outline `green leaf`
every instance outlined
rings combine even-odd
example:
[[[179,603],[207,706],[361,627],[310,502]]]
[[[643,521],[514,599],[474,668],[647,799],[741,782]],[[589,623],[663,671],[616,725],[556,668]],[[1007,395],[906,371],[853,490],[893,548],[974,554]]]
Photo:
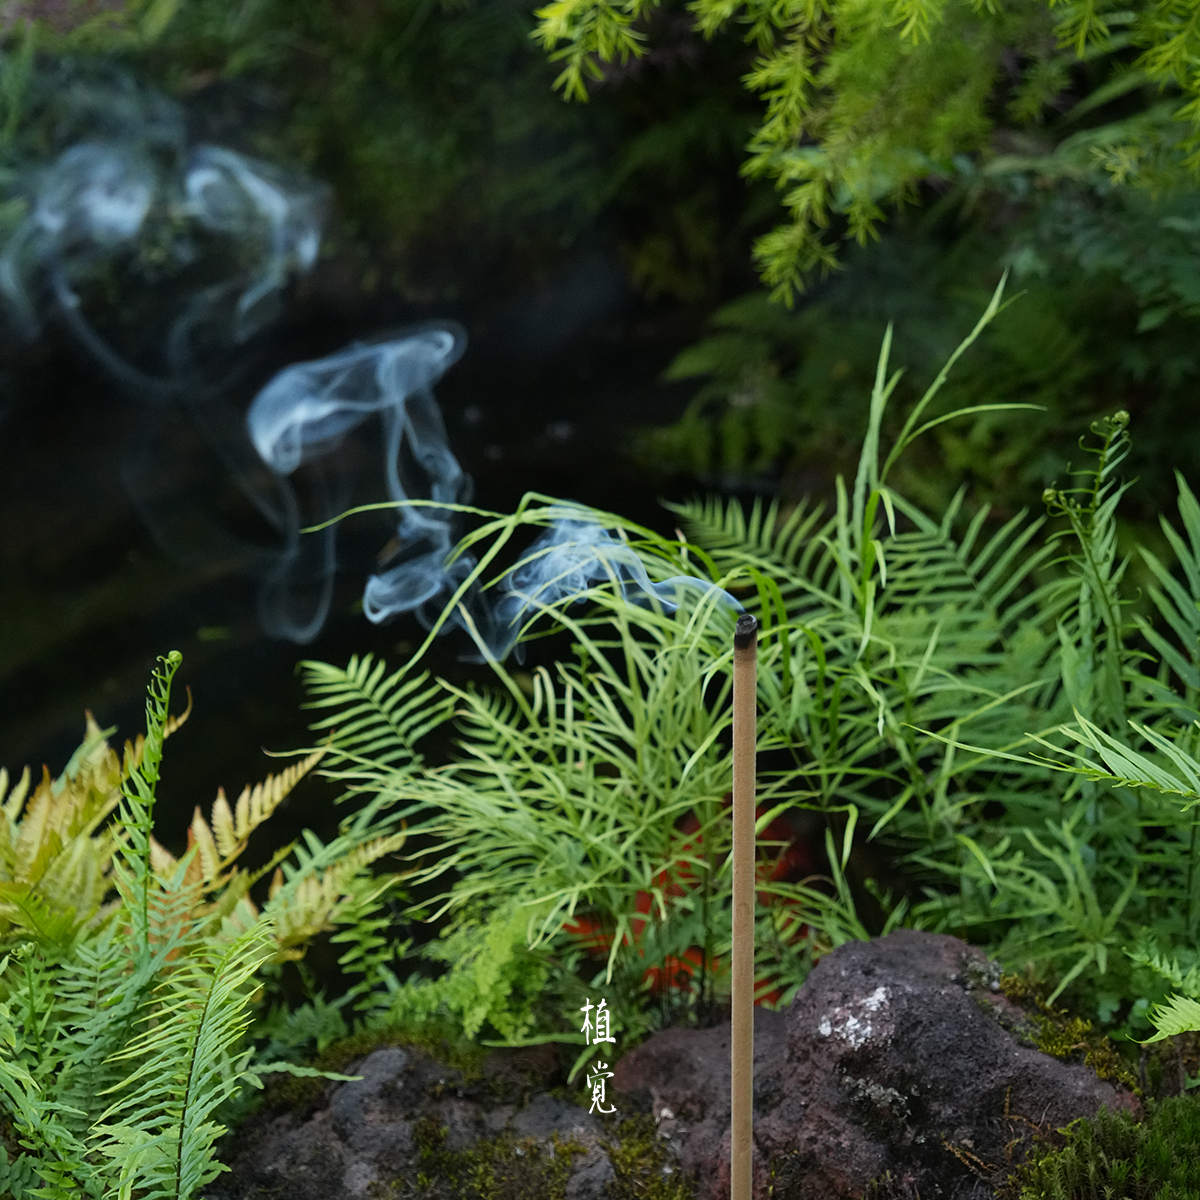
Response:
[[[1148,1044],[1184,1033],[1200,1031],[1200,1002],[1187,996],[1174,995],[1166,1002],[1151,1009],[1148,1014],[1148,1019],[1156,1029],[1156,1033],[1141,1044]]]

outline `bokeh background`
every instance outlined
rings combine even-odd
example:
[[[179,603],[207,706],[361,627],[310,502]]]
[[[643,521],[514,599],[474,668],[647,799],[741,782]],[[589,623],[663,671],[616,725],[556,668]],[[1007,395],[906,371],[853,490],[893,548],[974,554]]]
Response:
[[[0,10],[0,286],[7,296],[0,350],[0,763],[59,771],[79,739],[85,709],[132,737],[155,655],[179,648],[197,710],[169,752],[167,836],[221,785],[236,790],[271,767],[262,754],[308,743],[296,661],[369,652],[400,660],[421,632],[410,617],[376,627],[361,615],[361,585],[389,539],[386,516],[353,517],[341,532],[333,602],[322,631],[304,647],[263,633],[256,605],[262,559],[278,536],[194,409],[239,415],[279,369],[423,322],[451,318],[467,329],[468,351],[436,386],[450,441],[482,508],[507,512],[529,489],[596,505],[669,532],[673,521],[657,501],[714,490],[747,498],[825,496],[856,455],[883,331],[894,321],[893,363],[907,368],[894,414],[926,386],[978,317],[1004,270],[1019,299],[995,321],[950,379],[945,406],[1029,401],[1042,412],[994,413],[942,426],[908,456],[900,486],[916,499],[941,504],[962,484],[1000,519],[1029,506],[1062,474],[1090,420],[1127,409],[1135,442],[1124,536],[1164,550],[1157,514],[1177,470],[1197,481],[1197,379],[1200,368],[1200,208],[1191,119],[1178,115],[1193,77],[1148,69],[1142,20],[1164,5],[1085,6],[1109,21],[1107,40],[1075,35],[1046,4],[949,5],[945,28],[926,33],[968,47],[991,72],[965,99],[961,81],[886,57],[882,46],[916,44],[891,4],[878,6],[877,48],[820,84],[826,107],[797,147],[812,152],[849,139],[880,223],[861,229],[848,167],[820,235],[837,269],[802,271],[803,290],[772,297],[753,252],[788,215],[772,172],[743,169],[766,102],[744,82],[764,51],[737,19],[701,35],[683,6],[639,16],[643,55],[596,66],[586,103],[564,101],[531,9],[513,0],[2,0]],[[66,264],[81,315],[123,361],[159,374],[172,321],[212,279],[252,272],[262,237],[232,222],[204,241],[161,215],[159,241],[68,229],[48,250],[47,181],[74,145],[129,145],[166,178],[188,146],[217,145],[315,190],[322,234],[314,262],[282,271],[269,313],[244,337],[205,326],[169,397],[149,395],[96,356],[53,295],[51,260]],[[370,427],[346,451],[353,503],[382,498]],[[796,6],[793,34],[810,10],[832,31],[814,61],[835,63],[850,5]],[[295,819],[319,824],[330,797],[314,782]],[[435,669],[462,678],[473,670],[448,646]],[[922,141],[939,121],[951,130],[936,153]],[[12,298],[23,290],[38,312],[30,323]],[[896,168],[905,135],[916,149]]]

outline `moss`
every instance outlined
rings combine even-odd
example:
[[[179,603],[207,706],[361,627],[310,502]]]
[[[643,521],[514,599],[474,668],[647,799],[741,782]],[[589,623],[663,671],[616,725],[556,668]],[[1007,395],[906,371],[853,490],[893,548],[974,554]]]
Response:
[[[419,1197],[438,1200],[564,1200],[573,1159],[587,1150],[577,1141],[560,1139],[556,1133],[547,1145],[534,1138],[517,1138],[510,1134],[482,1140],[465,1149],[454,1150],[447,1148],[447,1128],[435,1118],[426,1116],[415,1123],[414,1131],[418,1160],[415,1176],[396,1180],[387,1188],[375,1189],[379,1197]]]
[[[1131,1200],[1191,1200],[1200,1194],[1200,1101],[1191,1096],[1180,1096],[1152,1105],[1146,1119],[1140,1122],[1126,1113],[1101,1110],[1094,1119],[1077,1121],[1059,1133],[1059,1144],[1048,1147],[1016,1170],[999,1192],[1003,1200],[1105,1200],[1113,1196]]]
[[[1026,1036],[1036,1049],[1064,1061],[1082,1062],[1101,1079],[1120,1085],[1140,1095],[1141,1089],[1130,1063],[1114,1043],[1085,1019],[1071,1014],[1048,1003],[1040,986],[1026,977],[1006,973],[999,978],[1000,991],[1010,1000],[1020,1006],[1029,1019],[1031,1027]]]
[[[609,1156],[614,1175],[605,1194],[612,1200],[692,1200],[695,1190],[691,1180],[679,1172],[655,1126],[653,1119],[647,1113],[618,1121],[612,1136],[602,1143]]]
[[[588,1149],[577,1141],[561,1141],[556,1134],[548,1147],[534,1139],[516,1139],[510,1135],[484,1140],[466,1149],[453,1151],[446,1148],[447,1129],[435,1119],[426,1117],[414,1127],[420,1165],[414,1183],[395,1182],[390,1194],[398,1196],[445,1197],[482,1200],[561,1200],[576,1156]],[[607,1136],[600,1143],[612,1166],[613,1176],[604,1192],[608,1200],[693,1200],[695,1192],[691,1179],[680,1173],[651,1117],[645,1114],[610,1122]]]
[[[420,1050],[459,1073],[465,1082],[487,1081],[489,1087],[503,1086],[496,1076],[483,1076],[482,1067],[488,1051],[463,1039],[450,1029],[428,1023],[420,1027],[393,1025],[359,1032],[331,1044],[314,1058],[310,1065],[319,1070],[343,1074],[347,1066],[383,1046],[404,1046]],[[264,1108],[304,1111],[317,1102],[329,1082],[323,1078],[281,1076],[267,1083]]]

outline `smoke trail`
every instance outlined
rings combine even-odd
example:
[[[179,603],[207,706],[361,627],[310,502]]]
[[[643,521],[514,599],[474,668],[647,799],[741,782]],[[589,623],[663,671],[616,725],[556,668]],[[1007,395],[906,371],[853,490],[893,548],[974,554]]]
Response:
[[[398,506],[399,562],[367,581],[362,604],[367,617],[375,623],[412,611],[428,629],[437,621],[451,597],[473,570],[477,561],[467,553],[451,559],[454,542],[453,511],[438,505],[463,502],[470,484],[452,452],[431,386],[462,353],[466,338],[460,329],[432,325],[390,342],[354,345],[330,357],[289,367],[276,376],[255,398],[246,417],[250,437],[261,458],[283,482],[304,464],[316,469],[349,431],[377,413],[384,427],[383,475],[387,497]],[[563,505],[566,515],[546,531],[502,582],[495,603],[479,588],[469,589],[445,624],[469,632],[486,656],[502,660],[512,651],[526,622],[547,608],[584,594],[593,584],[613,580],[628,601],[654,602],[673,612],[684,589],[714,590],[713,584],[684,575],[653,584],[637,552],[596,523],[583,506]],[[314,637],[320,621],[315,616],[303,624],[285,616],[289,586],[317,561],[332,564],[332,540],[309,542],[304,539],[332,538],[332,526],[315,533],[289,537],[280,571],[261,611],[263,622],[275,634],[301,641]],[[722,600],[740,609],[736,601],[721,591]],[[407,502],[420,499],[434,502],[415,506]]]
[[[289,279],[308,271],[317,258],[328,190],[308,178],[216,145],[189,146],[182,113],[178,106],[127,81],[110,80],[83,90],[69,116],[54,123],[88,133],[49,158],[22,164],[16,172],[15,197],[25,214],[9,231],[0,250],[0,298],[17,333],[25,339],[36,338],[48,318],[56,317],[124,389],[143,399],[174,399],[218,391],[228,372],[230,354],[276,318]]]
[[[626,602],[646,605],[655,604],[672,613],[682,604],[683,593],[715,594],[720,602],[740,612],[743,605],[714,583],[691,576],[675,576],[654,584],[644,563],[634,549],[594,520],[587,508],[568,505],[578,511],[580,516],[560,518],[537,539],[520,563],[502,579],[501,594],[492,611],[473,623],[481,631],[486,630],[482,648],[488,656],[501,660],[514,650],[526,624],[546,609],[581,597],[594,585],[613,582]]]
[[[334,567],[332,537],[300,539],[301,511],[294,489],[264,468],[228,389],[247,360],[246,345],[279,315],[291,281],[309,271],[317,259],[329,195],[324,184],[225,147],[192,141],[182,108],[111,63],[54,59],[34,63],[21,96],[21,122],[0,146],[0,316],[18,337],[31,342],[52,322],[64,328],[127,396],[143,405],[121,459],[121,474],[129,495],[165,551],[184,561],[252,571],[264,580],[260,602],[292,636],[307,641],[320,629],[329,601]],[[230,494],[230,480],[282,542],[269,549],[233,534],[213,513]],[[317,469],[308,481],[322,511],[337,511],[349,492]]]
[[[430,628],[477,563],[470,555],[454,556],[453,505],[467,500],[470,485],[451,449],[431,386],[462,353],[466,338],[458,328],[431,325],[387,342],[354,345],[326,359],[287,367],[256,396],[243,423],[225,394],[243,347],[276,317],[290,281],[312,268],[319,250],[328,190],[314,181],[220,146],[190,143],[181,108],[115,68],[51,65],[32,81],[26,124],[48,135],[27,137],[0,172],[0,303],[19,335],[31,339],[53,318],[136,400],[153,401],[138,424],[142,442],[127,456],[123,471],[131,496],[168,550],[254,566],[264,580],[259,595],[260,619],[267,632],[302,643],[316,637],[328,613],[336,564],[334,527],[302,534],[302,525],[325,523],[345,507],[351,479],[335,452],[350,432],[374,417],[381,421],[383,494],[397,506],[396,553],[365,585],[363,609],[374,623],[409,611]],[[596,523],[586,510],[564,505],[564,517],[543,534],[498,589],[471,588],[445,622],[470,632],[486,657],[505,658],[531,618],[610,580],[629,601],[675,608],[682,589],[713,586],[685,577],[654,584],[635,551]],[[280,541],[273,549],[249,545],[179,499],[177,472],[165,453],[181,427],[197,435]],[[303,475],[304,503],[295,485]]]
[[[383,482],[386,496],[400,505],[415,497],[453,504],[467,499],[470,484],[450,450],[442,418],[430,388],[463,351],[466,336],[457,328],[430,326],[389,342],[354,345],[325,359],[292,365],[275,376],[252,401],[246,420],[251,442],[279,480],[293,512],[299,511],[288,478],[304,464],[319,482],[318,523],[337,515],[328,504],[323,462],[348,432],[377,414],[383,426]],[[369,618],[377,622],[394,612],[419,610],[443,589],[449,576],[444,564],[452,545],[451,514],[440,509],[401,507],[397,533],[403,559],[398,565],[368,581],[363,605]],[[300,536],[298,519],[288,523],[279,569],[261,597],[260,616],[268,632],[297,641],[309,641],[320,628],[329,599],[303,623],[289,613],[291,591],[301,579],[312,579],[315,562],[330,565],[325,580],[332,578],[333,528]],[[314,546],[318,538],[326,539],[322,550]]]

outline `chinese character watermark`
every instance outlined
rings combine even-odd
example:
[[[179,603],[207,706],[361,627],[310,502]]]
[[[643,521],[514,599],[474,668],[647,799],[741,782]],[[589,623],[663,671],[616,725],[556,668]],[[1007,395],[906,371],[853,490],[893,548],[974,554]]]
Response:
[[[585,1036],[586,1044],[615,1043],[615,1039],[610,1033],[610,1011],[605,1000],[601,999],[596,1009],[596,1015],[593,1033],[593,1025],[590,1015],[593,1006],[588,998],[580,1011],[584,1013],[584,1021],[581,1031]]]
[[[604,1114],[610,1114],[616,1111],[614,1104],[605,1107],[606,1094],[605,1096],[606,1080],[613,1077],[613,1072],[608,1070],[606,1062],[598,1061],[592,1071],[588,1076],[587,1085],[590,1091],[591,1099],[591,1106],[588,1113],[600,1112]]]
[[[593,1006],[589,997],[580,1010],[585,1016],[581,1029],[587,1045],[597,1045],[605,1043],[616,1044],[611,1032],[611,1013],[605,1000],[601,999],[597,1005]],[[606,1105],[606,1083],[614,1074],[605,1062],[598,1060],[589,1070],[587,1085],[591,1099],[590,1113],[610,1114],[616,1111],[615,1105]],[[593,1023],[592,1014],[595,1008],[595,1018]]]

